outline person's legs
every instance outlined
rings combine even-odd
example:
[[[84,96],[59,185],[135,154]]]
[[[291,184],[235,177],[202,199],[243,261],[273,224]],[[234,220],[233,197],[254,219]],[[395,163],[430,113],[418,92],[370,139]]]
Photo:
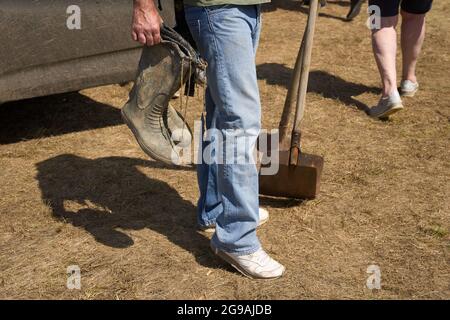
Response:
[[[401,6],[402,21],[401,36],[401,41],[403,60],[402,80],[417,83],[416,74],[415,72],[418,58],[422,47],[425,36],[425,14],[432,8],[432,0],[403,0]]]
[[[258,26],[258,13],[255,6],[214,6],[212,7],[186,7],[186,16],[194,38],[197,43],[201,54],[208,62],[207,76],[208,80],[208,89],[215,106],[217,114],[216,127],[221,133],[223,146],[217,151],[222,153],[224,162],[227,157],[225,146],[235,139],[238,141],[249,140],[249,147],[245,148],[236,148],[232,151],[237,158],[249,159],[254,151],[250,147],[255,143],[260,127],[260,106],[256,75],[254,42],[253,38]],[[226,252],[242,254],[249,254],[257,251],[261,247],[255,233],[258,220],[258,177],[255,164],[242,164],[220,163],[217,167],[217,188],[223,209],[216,220],[216,232],[212,240],[215,246]],[[236,137],[236,130],[254,130],[250,135],[242,134]],[[238,143],[231,143],[234,148]]]
[[[208,227],[215,226],[216,220],[219,214],[223,212],[223,207],[221,202],[221,198],[218,192],[217,177],[217,163],[211,163],[211,161],[216,160],[215,153],[218,149],[214,144],[218,142],[214,140],[214,130],[218,128],[216,123],[218,114],[211,94],[211,90],[207,87],[205,94],[205,109],[204,128],[213,135],[206,138],[208,139],[202,141],[202,146],[199,151],[203,157],[205,154],[209,159],[202,159],[202,161],[197,167],[197,176],[199,184],[200,194],[198,202],[198,222],[201,227]],[[260,33],[258,28],[253,35],[253,47],[255,54],[257,47]]]
[[[214,212],[219,211],[217,203],[221,203],[222,211],[216,216],[216,230],[211,242],[211,247],[215,253],[245,275],[252,278],[277,278],[283,275],[285,268],[273,259],[262,249],[256,234],[256,228],[259,218],[258,177],[254,155],[254,149],[260,129],[260,100],[256,74],[255,55],[260,30],[260,7],[253,5],[243,6],[228,5],[205,7],[186,7],[186,18],[201,55],[208,61],[207,75],[208,83],[207,106],[213,106],[213,119],[211,125],[219,134],[215,135],[214,150],[212,158],[216,161],[216,165],[199,170],[199,184],[206,199],[198,201],[207,211],[210,202]],[[206,218],[199,221],[211,219],[211,215],[201,213]],[[216,191],[218,196],[208,197]]]
[[[401,44],[402,50],[403,63],[402,80],[409,80],[415,83],[417,82],[416,75],[416,67],[418,58],[421,50],[425,35],[425,14],[414,14],[406,12],[402,10]]]
[[[375,58],[380,74],[383,87],[382,93],[383,97],[387,97],[395,91],[397,90],[396,63],[397,40],[396,27],[398,20],[398,15],[394,16],[388,17],[381,17],[381,24],[380,29],[372,30],[372,45]]]
[[[382,83],[382,95],[377,105],[370,110],[370,115],[373,117],[383,119],[404,108],[397,88],[396,63],[397,39],[396,27],[398,22],[398,15],[400,0],[392,0],[388,1],[382,0],[369,0],[369,7],[380,15],[379,20],[380,24],[377,28],[372,30],[372,44],[374,55],[380,75]]]
[[[199,150],[201,158],[201,163],[197,164],[197,177],[199,186],[200,194],[198,202],[198,223],[201,228],[215,227],[217,216],[223,212],[223,207],[221,202],[221,198],[218,192],[217,179],[217,164],[209,160],[214,160],[216,148],[214,148],[214,137],[208,137],[207,142],[203,138]],[[202,124],[209,133],[216,128],[217,114],[217,108],[216,108],[209,88],[207,88],[205,94],[205,111],[206,115],[203,123]],[[203,158],[203,154],[208,154],[208,159]]]
[[[202,161],[197,167],[197,171],[200,193],[200,197],[198,203],[198,221],[201,229],[210,232],[214,232],[217,217],[223,212],[223,208],[220,196],[218,192],[217,175],[217,163],[212,164]],[[209,88],[207,88],[205,95],[205,110],[206,108],[205,126],[206,130],[213,134],[213,136],[207,136],[207,141],[202,141],[202,145],[201,152],[207,156],[210,160],[217,160],[215,154],[218,148],[215,144],[214,137],[215,131],[210,131],[217,129],[218,108],[216,108]],[[252,35],[252,41],[254,54],[256,54],[260,33],[260,21],[258,21],[258,26],[254,31]],[[263,215],[265,219],[263,222],[261,219],[260,223],[267,221],[268,217],[267,210],[259,209],[259,216]]]

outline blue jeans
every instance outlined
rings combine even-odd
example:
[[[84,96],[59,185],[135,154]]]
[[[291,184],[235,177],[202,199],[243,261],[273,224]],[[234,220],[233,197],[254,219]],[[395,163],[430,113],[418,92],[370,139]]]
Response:
[[[216,225],[216,231],[211,241],[214,246],[224,251],[241,255],[250,254],[258,250],[261,246],[256,234],[256,228],[259,221],[258,177],[256,165],[252,163],[229,163],[225,160],[232,152],[237,159],[251,159],[254,145],[260,130],[260,101],[255,62],[255,55],[260,32],[260,5],[221,5],[217,6],[201,7],[185,6],[186,19],[201,56],[208,62],[205,104],[206,113],[205,126],[208,131],[212,130],[221,135],[220,139],[214,135],[212,139],[204,139],[200,150],[203,154],[207,148],[213,161],[203,162],[197,166],[197,172],[200,194],[198,205],[198,223],[202,226]],[[244,135],[248,142],[248,147],[242,148],[239,142]],[[236,134],[240,130],[246,130],[244,134]],[[231,152],[225,145],[234,147]]]

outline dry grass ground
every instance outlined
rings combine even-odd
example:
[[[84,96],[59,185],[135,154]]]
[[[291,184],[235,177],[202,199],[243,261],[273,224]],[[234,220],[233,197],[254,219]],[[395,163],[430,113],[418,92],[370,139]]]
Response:
[[[152,161],[142,153],[129,130],[120,122],[119,109],[127,99],[128,88],[115,85],[7,104],[0,108],[0,298],[113,298],[190,298],[195,299],[234,298],[259,299],[362,298],[366,299],[393,298],[450,298],[450,218],[449,197],[450,41],[448,37],[450,4],[439,0],[429,16],[428,33],[419,70],[421,90],[417,97],[405,100],[406,109],[391,120],[383,122],[370,119],[363,110],[377,102],[379,82],[363,14],[350,24],[341,20],[348,9],[345,1],[331,1],[319,17],[304,129],[304,150],[324,156],[326,160],[321,193],[317,200],[304,202],[261,198],[262,204],[270,209],[271,221],[257,232],[267,250],[288,267],[286,277],[276,281],[251,281],[236,273],[210,253],[208,239],[195,231],[195,202],[198,195],[194,170],[176,170]],[[295,1],[281,0],[269,6],[264,14],[264,27],[257,61],[263,107],[263,123],[266,128],[276,127],[306,16]],[[82,274],[82,290],[66,290],[66,267],[73,264],[80,265]],[[366,288],[366,268],[374,263],[381,268],[382,289],[373,291]],[[202,101],[191,98],[190,122],[199,117]]]

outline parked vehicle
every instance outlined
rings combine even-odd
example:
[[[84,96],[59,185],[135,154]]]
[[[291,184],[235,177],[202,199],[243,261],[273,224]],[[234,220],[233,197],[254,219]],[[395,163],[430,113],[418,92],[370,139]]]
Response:
[[[99,1],[83,0],[0,0],[0,103],[8,101],[79,90],[85,88],[108,84],[128,82],[134,79],[141,50],[140,44],[131,40],[132,0],[105,0]],[[173,10],[168,9],[173,0],[161,0],[164,9],[161,13],[165,21],[173,21]]]

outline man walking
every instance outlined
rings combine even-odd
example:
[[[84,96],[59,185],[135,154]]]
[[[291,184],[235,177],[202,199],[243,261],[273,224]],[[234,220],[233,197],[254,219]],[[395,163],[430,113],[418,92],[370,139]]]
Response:
[[[203,142],[202,154],[208,149],[210,158],[197,166],[200,195],[198,206],[198,221],[201,228],[205,230],[216,228],[211,241],[211,247],[215,253],[245,275],[255,279],[267,279],[281,277],[286,269],[263,250],[256,234],[256,227],[268,219],[268,212],[259,208],[258,191],[258,173],[253,156],[254,148],[260,129],[260,100],[256,74],[255,57],[261,26],[260,4],[271,0],[185,0],[185,14],[188,25],[202,57],[208,62],[207,75],[207,86],[205,99],[206,119],[206,129],[211,129],[218,134]],[[146,45],[154,45],[160,42],[159,28],[160,18],[152,0],[134,0],[133,38]]]

